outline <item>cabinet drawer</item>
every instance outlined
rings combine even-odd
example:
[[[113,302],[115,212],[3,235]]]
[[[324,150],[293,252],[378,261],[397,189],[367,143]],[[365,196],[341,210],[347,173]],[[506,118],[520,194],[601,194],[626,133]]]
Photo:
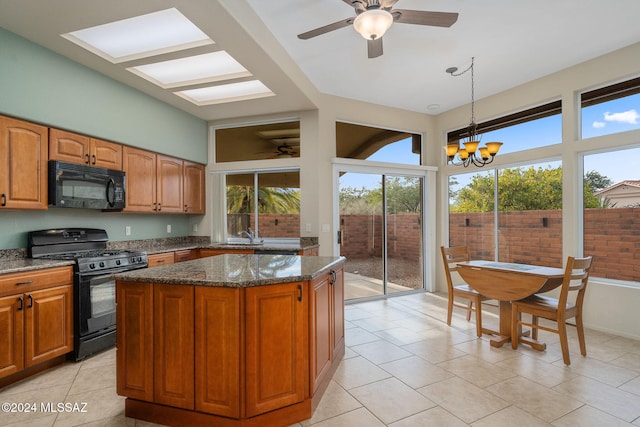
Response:
[[[61,267],[38,270],[28,272],[0,275],[0,296],[3,296],[32,291],[62,285],[69,285],[73,283],[73,270],[71,265],[66,267]]]
[[[148,255],[148,266],[149,268],[166,265],[173,264],[174,262],[174,255],[173,251],[168,253],[164,253],[158,254]]]
[[[191,250],[182,250],[180,251],[176,251],[174,254],[174,262],[179,263],[177,262],[181,262],[188,261],[194,259],[194,252]]]

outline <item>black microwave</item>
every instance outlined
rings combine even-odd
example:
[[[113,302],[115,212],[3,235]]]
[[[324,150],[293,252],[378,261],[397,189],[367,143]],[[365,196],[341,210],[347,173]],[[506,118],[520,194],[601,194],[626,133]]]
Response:
[[[51,160],[48,165],[49,179],[48,191],[49,205],[57,207],[108,210],[122,210],[125,206],[125,172],[121,171]]]

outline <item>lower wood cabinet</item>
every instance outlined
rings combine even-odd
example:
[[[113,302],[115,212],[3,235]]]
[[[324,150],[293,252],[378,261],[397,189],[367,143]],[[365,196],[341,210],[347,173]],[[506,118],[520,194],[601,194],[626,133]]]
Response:
[[[73,351],[73,275],[71,266],[58,268],[40,270],[29,273],[7,274],[0,277],[0,337],[4,337],[0,346],[0,378],[19,373],[23,370]]]
[[[117,394],[140,401],[191,410],[195,416],[212,415],[240,421],[265,414],[270,417],[281,408],[295,407],[296,414],[306,414],[302,419],[310,417],[309,358],[309,281],[240,288],[158,284],[117,281]]]
[[[175,260],[174,252],[168,252],[164,253],[161,253],[148,255],[147,259],[148,263],[148,268],[160,266],[174,264]]]

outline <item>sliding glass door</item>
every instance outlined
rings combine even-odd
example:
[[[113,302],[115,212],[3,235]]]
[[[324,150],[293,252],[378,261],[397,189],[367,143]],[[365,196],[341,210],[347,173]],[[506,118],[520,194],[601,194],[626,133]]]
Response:
[[[424,288],[423,259],[423,195],[424,177],[342,170],[338,174],[339,206],[339,229],[337,237],[341,255],[346,257],[345,274],[345,300],[379,296],[399,292],[413,291]]]

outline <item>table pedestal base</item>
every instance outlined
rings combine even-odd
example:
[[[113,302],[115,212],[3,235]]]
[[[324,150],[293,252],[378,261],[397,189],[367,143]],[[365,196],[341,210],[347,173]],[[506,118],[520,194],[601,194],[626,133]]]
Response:
[[[495,336],[490,340],[490,344],[492,347],[499,348],[511,341],[511,325],[512,307],[510,301],[499,301],[500,316],[500,333]],[[519,343],[527,344],[539,351],[546,351],[546,344],[536,340],[529,338],[531,331],[524,331],[523,333],[520,324],[518,330]]]

